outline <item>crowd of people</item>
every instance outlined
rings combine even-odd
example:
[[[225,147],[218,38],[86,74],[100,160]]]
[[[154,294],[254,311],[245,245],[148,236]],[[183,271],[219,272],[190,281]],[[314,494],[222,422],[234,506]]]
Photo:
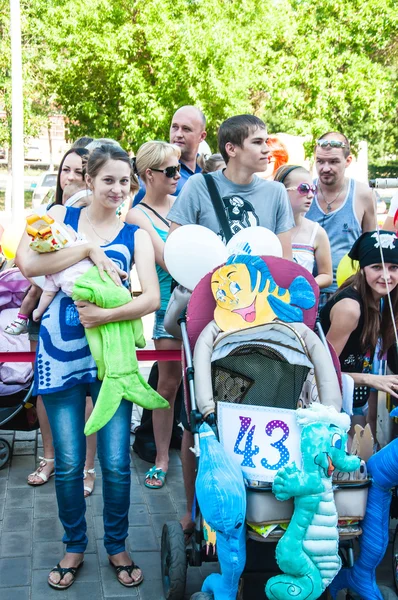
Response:
[[[150,141],[141,146],[132,160],[115,140],[81,138],[66,153],[59,168],[54,205],[47,211],[57,222],[70,226],[81,241],[50,255],[36,253],[30,247],[28,234],[24,234],[16,254],[16,263],[27,279],[45,275],[46,279],[89,258],[103,276],[106,272],[116,285],[129,287],[131,266],[135,264],[143,293],[124,306],[106,309],[87,302],[74,302],[62,288],[44,305],[44,292],[33,282],[16,319],[6,329],[11,336],[27,332],[38,357],[35,364],[35,388],[44,452],[37,470],[27,478],[30,485],[44,485],[54,473],[60,519],[65,531],[66,554],[49,574],[48,585],[63,590],[73,584],[87,547],[84,497],[92,493],[95,483],[94,457],[97,450],[103,478],[105,548],[120,584],[134,587],[143,581],[143,573],[126,552],[130,495],[130,439],[131,403],[124,400],[108,424],[86,440],[83,431],[100,389],[96,367],[83,330],[107,323],[134,319],[155,312],[153,335],[156,350],[179,350],[182,344],[164,329],[164,319],[173,284],[163,256],[166,239],[176,228],[190,224],[204,225],[225,240],[203,173],[209,173],[217,189],[232,233],[257,225],[270,229],[280,240],[284,259],[293,260],[314,274],[320,289],[320,318],[327,337],[338,354],[342,371],[350,374],[355,383],[354,416],[364,420],[375,408],[369,406],[372,390],[382,390],[398,400],[398,375],[378,373],[379,361],[386,356],[392,372],[397,369],[396,344],[391,318],[398,314],[398,245],[392,212],[384,225],[389,244],[383,245],[384,265],[380,257],[374,196],[367,186],[345,176],[352,159],[349,141],[341,132],[328,132],[318,138],[315,148],[316,179],[301,165],[290,164],[287,148],[268,134],[264,122],[254,115],[235,115],[222,123],[218,132],[219,154],[203,157],[197,151],[206,137],[206,119],[200,110],[192,106],[179,107],[171,120],[169,141]],[[174,411],[159,409],[152,414],[156,454],[155,464],[145,474],[145,485],[153,490],[164,486],[167,476]],[[180,522],[187,539],[193,534],[192,509],[195,480],[195,456],[190,450],[193,439],[184,405],[180,421],[184,428],[181,453],[187,508]],[[157,391],[173,408],[182,377],[182,367],[179,361],[160,361]],[[359,270],[338,289],[336,278],[337,266],[346,254],[359,262]],[[128,205],[123,219],[119,218],[120,206]]]

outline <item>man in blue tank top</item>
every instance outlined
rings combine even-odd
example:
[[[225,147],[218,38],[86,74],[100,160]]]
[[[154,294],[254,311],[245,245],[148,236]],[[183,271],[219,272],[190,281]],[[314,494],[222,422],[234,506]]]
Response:
[[[320,307],[324,305],[327,300],[337,289],[336,272],[339,263],[343,256],[348,253],[356,239],[364,232],[376,229],[376,215],[373,194],[367,185],[345,177],[345,171],[352,161],[349,141],[346,136],[338,132],[330,132],[323,135],[318,139],[315,151],[315,159],[318,176],[317,184],[318,190],[311,207],[307,214],[307,218],[319,223],[326,231],[330,241],[333,266],[333,284],[321,292]]]

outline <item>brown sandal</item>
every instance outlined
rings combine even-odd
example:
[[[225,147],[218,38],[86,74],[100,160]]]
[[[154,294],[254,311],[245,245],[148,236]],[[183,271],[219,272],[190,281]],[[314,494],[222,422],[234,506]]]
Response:
[[[119,574],[125,570],[132,579],[132,572],[136,569],[141,569],[132,561],[131,565],[123,566],[117,566],[109,559],[110,565],[115,569],[119,583],[126,587],[132,587],[137,586],[141,584],[144,578],[141,571],[141,577],[135,581],[134,580],[130,583],[126,583],[119,578]]]

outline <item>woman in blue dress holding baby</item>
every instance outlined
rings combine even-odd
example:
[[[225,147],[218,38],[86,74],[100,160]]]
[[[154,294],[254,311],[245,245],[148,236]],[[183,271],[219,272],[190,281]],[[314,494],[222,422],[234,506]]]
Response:
[[[38,254],[29,247],[29,237],[25,234],[17,253],[17,262],[22,272],[28,277],[55,274],[88,257],[96,265],[102,278],[106,272],[118,287],[127,278],[134,260],[142,288],[142,296],[118,308],[105,309],[86,302],[73,303],[70,297],[59,290],[43,316],[35,365],[35,392],[42,395],[52,430],[55,452],[56,489],[60,518],[65,531],[66,555],[50,573],[48,580],[50,586],[64,590],[74,582],[77,571],[82,564],[87,543],[83,483],[83,471],[86,447],[84,432],[86,392],[88,385],[94,402],[98,395],[101,383],[97,378],[97,370],[86,340],[84,329],[96,327],[103,324],[139,318],[158,309],[160,297],[152,244],[148,234],[137,227],[121,222],[116,215],[116,210],[129,195],[132,175],[128,154],[116,146],[103,145],[93,151],[88,158],[86,180],[93,194],[91,206],[80,208],[54,206],[49,210],[50,217],[72,228],[88,242],[47,254]],[[119,582],[126,586],[135,586],[142,582],[143,574],[127,554],[124,543],[128,533],[128,513],[130,501],[130,426],[132,403],[123,400],[114,416],[98,433],[98,453],[103,476],[104,518],[104,542],[111,565],[115,568]]]

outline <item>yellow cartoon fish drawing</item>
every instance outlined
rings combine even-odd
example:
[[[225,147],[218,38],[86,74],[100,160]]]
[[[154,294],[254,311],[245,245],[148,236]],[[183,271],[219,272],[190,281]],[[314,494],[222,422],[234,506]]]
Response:
[[[312,308],[315,304],[315,294],[309,282],[302,276],[295,277],[287,290],[278,286],[272,276],[266,263],[259,256],[239,255],[230,258],[226,264],[213,273],[211,280],[211,289],[217,304],[214,315],[217,325],[224,331],[255,326],[278,319],[287,322],[298,322],[303,321],[303,309]]]

